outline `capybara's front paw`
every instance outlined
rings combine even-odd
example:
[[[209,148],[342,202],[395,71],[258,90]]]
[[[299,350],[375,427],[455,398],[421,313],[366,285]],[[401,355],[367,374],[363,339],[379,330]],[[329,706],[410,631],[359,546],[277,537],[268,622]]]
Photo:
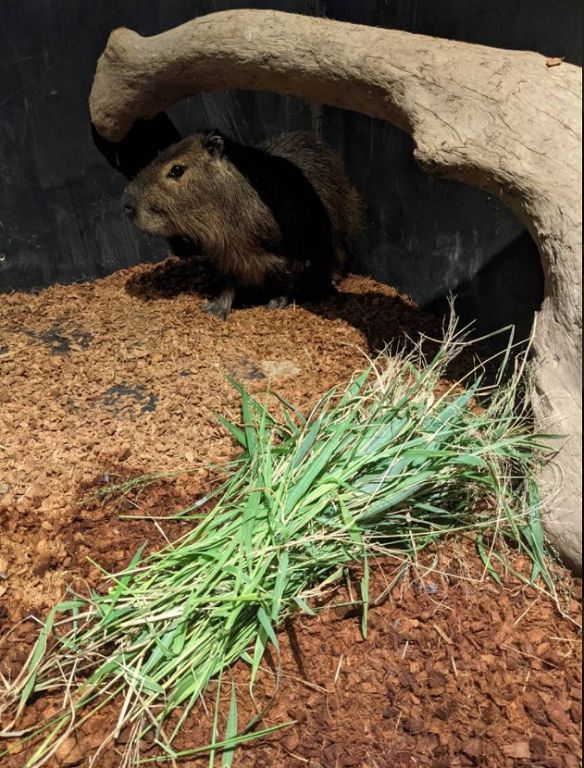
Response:
[[[218,299],[203,303],[203,309],[206,313],[214,316],[222,320],[226,320],[230,312],[230,304],[221,297],[216,298]]]
[[[270,300],[267,305],[267,310],[273,310],[282,308],[286,307],[289,303],[289,298],[286,296],[279,296]]]

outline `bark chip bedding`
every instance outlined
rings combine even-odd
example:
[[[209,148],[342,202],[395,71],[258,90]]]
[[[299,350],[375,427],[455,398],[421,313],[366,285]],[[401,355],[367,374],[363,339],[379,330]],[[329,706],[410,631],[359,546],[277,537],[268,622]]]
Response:
[[[240,398],[225,379],[231,375],[256,394],[271,388],[302,409],[366,364],[365,356],[389,342],[405,344],[421,332],[438,335],[440,325],[392,289],[361,277],[347,277],[338,294],[319,305],[268,311],[262,307],[243,307],[222,323],[202,312],[203,276],[173,258],[156,267],[140,266],[92,283],[52,287],[36,295],[15,293],[1,297],[0,309],[0,674],[13,677],[29,652],[39,627],[30,617],[42,618],[69,585],[97,584],[101,574],[88,557],[109,570],[120,570],[140,545],[155,549],[184,532],[185,522],[146,519],[166,516],[202,493],[214,479],[208,464],[229,460],[236,449],[213,413],[237,419]],[[342,605],[352,594],[358,569],[348,570],[346,582],[327,596],[335,603],[317,618],[297,615],[280,630],[282,677],[263,725],[293,720],[296,724],[235,753],[234,765],[244,767],[379,768],[387,766],[467,766],[575,768],[581,764],[580,582],[557,567],[564,615],[546,598],[509,575],[501,586],[485,578],[471,542],[450,540],[436,552],[427,552],[398,585],[390,586],[397,563],[384,560],[373,567],[371,595],[380,598],[371,610],[368,637],[361,636],[359,617]],[[61,749],[54,766],[83,765],[107,732],[107,709]],[[177,473],[98,504],[90,493],[97,488],[155,471]],[[188,720],[178,745],[186,748],[209,741],[210,720],[203,709]],[[258,684],[258,696],[268,702],[275,687],[269,658]],[[241,716],[253,714],[245,695],[246,670],[237,666],[233,675],[241,696]],[[56,704],[40,697],[27,714],[30,725]],[[99,758],[103,768],[118,766],[121,740]],[[15,741],[5,768],[23,766],[26,750]],[[144,518],[130,521],[119,514],[139,509]],[[143,744],[143,757],[151,756],[152,744]]]

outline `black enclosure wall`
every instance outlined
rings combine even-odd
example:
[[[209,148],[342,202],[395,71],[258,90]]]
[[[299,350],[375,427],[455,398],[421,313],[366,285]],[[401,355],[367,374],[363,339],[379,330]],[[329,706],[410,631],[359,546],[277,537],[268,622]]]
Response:
[[[96,150],[90,132],[87,101],[95,65],[112,29],[123,25],[150,36],[208,12],[241,7],[272,8],[508,48],[529,49],[581,64],[582,0],[305,0],[277,2],[225,2],[206,0],[1,0],[0,33],[0,290],[34,289],[54,283],[90,279],[139,262],[159,260],[167,255],[166,243],[134,230],[124,217],[119,200],[124,181]],[[514,321],[526,333],[542,296],[542,275],[535,246],[522,227],[498,201],[477,190],[423,174],[413,162],[411,139],[390,125],[356,114],[265,93],[229,92],[200,95],[174,107],[169,113],[182,135],[204,127],[216,127],[242,142],[254,142],[284,130],[312,129],[343,153],[351,176],[365,200],[366,223],[355,268],[400,288],[422,305],[430,305],[453,289],[460,293],[460,305],[468,317],[477,315],[484,330]]]

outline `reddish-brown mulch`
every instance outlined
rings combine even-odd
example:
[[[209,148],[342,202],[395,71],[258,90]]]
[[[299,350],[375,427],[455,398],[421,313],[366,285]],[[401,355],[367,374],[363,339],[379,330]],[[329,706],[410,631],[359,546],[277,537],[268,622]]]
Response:
[[[32,613],[40,618],[70,585],[98,584],[99,572],[87,557],[114,571],[123,567],[141,544],[153,550],[186,530],[185,522],[120,519],[120,514],[168,515],[205,491],[214,479],[206,464],[233,456],[233,444],[214,419],[213,410],[237,418],[238,398],[224,379],[232,374],[257,393],[271,387],[299,406],[305,407],[331,386],[344,381],[364,363],[363,352],[423,331],[437,333],[436,323],[390,289],[363,278],[349,277],[340,294],[316,308],[296,307],[269,313],[261,307],[240,309],[224,325],[202,313],[199,275],[190,276],[182,263],[171,261],[157,267],[139,267],[90,284],[51,288],[37,295],[11,294],[0,303],[0,631],[7,637],[0,647],[0,673],[14,675],[29,651],[39,626],[25,617]],[[398,586],[385,590],[397,563],[384,561],[373,568],[372,596],[384,595],[371,611],[367,639],[361,637],[359,618],[343,607],[330,608],[317,618],[297,616],[280,630],[282,678],[264,725],[295,719],[298,724],[235,754],[234,766],[335,768],[397,766],[530,766],[571,768],[580,764],[581,699],[580,582],[558,567],[561,602],[572,621],[561,615],[549,599],[507,575],[502,587],[485,578],[471,543],[453,541],[441,548],[438,561],[430,571],[433,553],[427,553]],[[89,490],[142,473],[180,468],[194,470],[105,503],[78,502]],[[80,763],[100,744],[115,713],[109,710],[82,731],[79,742],[55,764]],[[209,719],[200,711],[188,721],[178,743],[186,749],[209,740]],[[242,724],[252,712],[245,690],[246,669],[235,669]],[[258,700],[266,702],[275,682],[268,667],[258,682]],[[118,766],[120,743],[101,754],[99,767]],[[40,698],[25,717],[31,723],[55,704]],[[23,750],[3,760],[7,768],[23,766]],[[332,598],[342,604],[349,595],[344,585]]]

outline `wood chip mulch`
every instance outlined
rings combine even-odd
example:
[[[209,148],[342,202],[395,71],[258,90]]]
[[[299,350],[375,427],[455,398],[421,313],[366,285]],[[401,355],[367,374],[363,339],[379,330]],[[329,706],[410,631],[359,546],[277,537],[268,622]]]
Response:
[[[207,465],[232,458],[235,448],[213,413],[237,419],[239,398],[225,378],[232,375],[257,394],[271,388],[303,409],[332,386],[343,382],[366,363],[364,353],[426,333],[439,335],[439,323],[390,288],[363,277],[347,277],[339,293],[320,305],[269,311],[261,307],[240,308],[224,324],[202,312],[203,277],[183,263],[172,259],[160,265],[136,267],[93,283],[52,287],[36,295],[15,293],[0,297],[0,632],[0,673],[14,675],[29,651],[38,626],[26,616],[42,616],[61,597],[67,584],[96,583],[100,576],[87,555],[112,571],[124,566],[141,543],[153,549],[184,531],[185,523],[121,520],[119,512],[168,514],[203,492],[214,479]],[[581,765],[580,581],[557,567],[562,613],[548,598],[507,575],[501,587],[485,576],[471,542],[451,541],[435,556],[428,552],[399,585],[388,588],[396,564],[385,560],[374,567],[372,593],[381,600],[371,611],[367,639],[361,636],[359,618],[340,605],[315,618],[297,616],[280,631],[282,679],[264,725],[294,719],[297,724],[235,754],[235,767],[379,768],[409,766],[459,766],[571,768]],[[181,474],[104,504],[80,499],[98,487],[147,472],[182,470]],[[106,732],[107,722],[95,721],[56,765],[83,764]],[[180,738],[186,747],[209,740],[208,723],[201,712],[189,720]],[[243,722],[247,706],[244,667],[235,670]],[[274,677],[268,667],[258,683],[258,697],[270,697]],[[119,754],[113,746],[99,758],[103,768],[119,766]],[[25,751],[16,750],[3,761],[7,768],[23,766]],[[344,603],[358,574],[332,596],[335,602]],[[51,704],[40,698],[28,714],[32,722]]]

